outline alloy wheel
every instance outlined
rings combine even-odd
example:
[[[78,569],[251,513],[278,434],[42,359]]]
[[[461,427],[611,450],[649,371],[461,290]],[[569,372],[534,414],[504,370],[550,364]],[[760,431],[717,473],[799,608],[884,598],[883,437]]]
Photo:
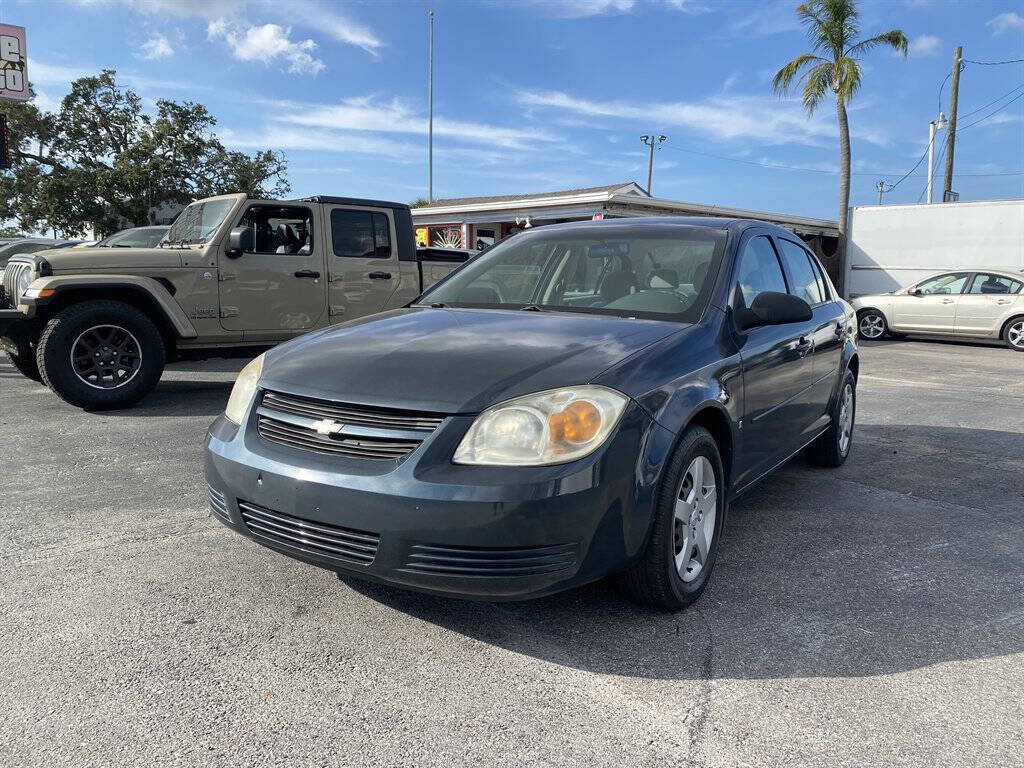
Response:
[[[883,317],[877,313],[871,312],[863,315],[859,321],[859,332],[861,336],[866,339],[872,340],[880,338],[885,333],[885,322]]]
[[[708,561],[715,530],[717,511],[717,488],[714,470],[710,461],[705,456],[696,456],[684,474],[675,505],[674,516],[674,533],[673,537],[675,566],[682,581],[691,582],[698,577]]]
[[[845,456],[850,444],[853,426],[854,416],[854,394],[852,385],[848,382],[844,387],[841,397],[838,424],[838,445],[840,453]]]
[[[1017,348],[1024,349],[1024,319],[1014,322],[1007,330],[1006,338],[1011,345]]]
[[[129,331],[116,325],[100,325],[89,328],[79,335],[71,347],[70,358],[73,372],[84,384],[99,389],[115,389],[128,383],[138,374],[142,364],[142,350],[137,338]]]

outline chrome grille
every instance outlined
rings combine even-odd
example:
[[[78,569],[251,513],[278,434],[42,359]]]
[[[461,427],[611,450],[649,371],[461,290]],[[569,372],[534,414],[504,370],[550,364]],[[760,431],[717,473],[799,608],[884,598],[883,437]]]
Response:
[[[577,545],[569,543],[549,546],[505,548],[463,547],[423,544],[414,544],[410,548],[403,570],[438,575],[500,577],[530,576],[570,569],[576,563]]]
[[[239,500],[239,508],[243,522],[248,532],[258,539],[285,550],[303,553],[348,564],[368,565],[374,561],[380,538],[379,534],[302,519]]]
[[[437,428],[445,417],[438,414],[359,406],[265,391],[257,411],[257,433],[265,440],[295,449],[342,457],[397,461],[414,451],[431,432]]]
[[[20,297],[16,295],[18,280],[21,274],[32,269],[31,265],[23,262],[12,261],[7,264],[3,274],[3,283],[4,293],[11,307],[16,307]]]
[[[444,419],[444,415],[383,408],[360,406],[302,397],[270,391],[265,391],[263,398],[263,406],[278,411],[318,419],[332,419],[341,423],[386,428],[423,430],[428,432],[436,429]]]
[[[223,522],[230,524],[231,520],[225,495],[208,485],[208,498],[211,511],[215,516]]]

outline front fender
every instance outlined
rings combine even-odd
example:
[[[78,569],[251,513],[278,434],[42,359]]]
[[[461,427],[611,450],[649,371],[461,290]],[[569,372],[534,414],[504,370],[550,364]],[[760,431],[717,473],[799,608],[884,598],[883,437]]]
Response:
[[[170,324],[179,338],[196,338],[198,334],[188,317],[164,286],[156,279],[144,276],[106,274],[102,275],[60,275],[40,277],[33,282],[29,288],[38,298],[23,297],[17,308],[30,317],[36,317],[39,309],[57,301],[69,292],[81,290],[106,291],[129,291],[140,294],[156,307]]]

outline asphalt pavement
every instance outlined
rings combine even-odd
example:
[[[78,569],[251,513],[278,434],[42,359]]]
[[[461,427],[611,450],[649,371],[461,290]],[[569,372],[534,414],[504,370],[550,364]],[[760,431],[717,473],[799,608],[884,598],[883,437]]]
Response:
[[[0,362],[0,697],[0,766],[466,766],[1020,766],[1024,755],[1024,356],[995,346],[904,341],[864,344],[853,456],[840,470],[821,470],[795,460],[733,505],[712,583],[699,604],[674,616],[636,608],[603,583],[529,603],[466,603],[351,582],[271,552],[219,525],[207,512],[200,455],[206,427],[223,408],[239,363],[214,361],[171,367],[156,392],[131,411],[91,415],[70,407]]]

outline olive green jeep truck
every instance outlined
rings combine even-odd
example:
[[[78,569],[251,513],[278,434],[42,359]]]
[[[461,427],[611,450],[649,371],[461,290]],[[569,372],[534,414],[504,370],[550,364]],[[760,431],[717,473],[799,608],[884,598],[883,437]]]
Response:
[[[13,365],[26,376],[45,383],[64,401],[88,409],[123,408],[136,402],[156,386],[167,360],[248,355],[308,331],[405,305],[466,259],[465,253],[417,252],[410,208],[398,203],[322,196],[290,201],[252,200],[241,194],[204,199],[188,205],[174,222],[162,247],[54,250],[12,257],[3,274],[3,294],[0,298],[0,342]]]

